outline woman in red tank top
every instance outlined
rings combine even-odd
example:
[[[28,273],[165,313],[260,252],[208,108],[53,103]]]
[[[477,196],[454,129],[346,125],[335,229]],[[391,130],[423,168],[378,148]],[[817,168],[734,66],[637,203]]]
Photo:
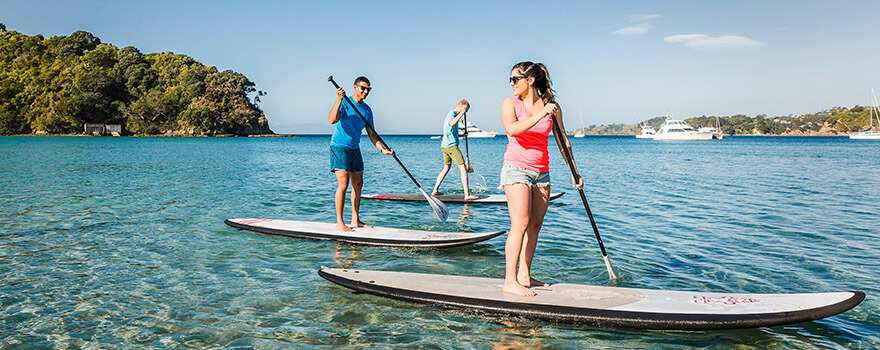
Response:
[[[548,71],[543,64],[525,61],[517,64],[511,70],[510,83],[515,96],[505,99],[502,106],[501,117],[509,142],[504,157],[504,164],[501,171],[501,186],[505,192],[507,199],[511,225],[505,246],[505,282],[503,288],[503,292],[523,296],[533,296],[537,294],[526,287],[549,285],[531,277],[530,268],[538,237],[548,205],[550,190],[548,136],[552,127],[551,116],[555,115],[561,129],[565,131],[562,121],[562,111],[555,101]],[[575,187],[582,188],[582,181]]]

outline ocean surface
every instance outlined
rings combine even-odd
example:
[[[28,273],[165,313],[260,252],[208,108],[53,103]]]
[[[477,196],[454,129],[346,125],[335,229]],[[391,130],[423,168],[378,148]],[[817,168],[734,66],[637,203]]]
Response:
[[[623,137],[572,138],[577,163],[585,179],[585,190],[613,265],[622,273],[621,287],[723,292],[788,293],[858,290],[868,293],[864,303],[835,317],[786,326],[730,331],[688,332],[603,329],[476,314],[352,293],[317,276],[320,266],[502,277],[504,236],[474,245],[442,250],[391,249],[266,235],[229,228],[222,222],[231,216],[321,221],[334,221],[333,196],[337,181],[329,171],[329,136],[293,138],[174,138],[0,137],[0,349],[37,348],[418,348],[430,349],[585,348],[700,348],[739,349],[880,348],[880,143],[835,137],[730,137],[712,142],[666,143]],[[551,203],[541,232],[532,275],[545,281],[605,285],[608,281],[604,263],[569,173],[551,140],[551,174],[554,190],[568,193]],[[506,205],[449,205],[450,220],[438,223],[427,203],[361,202],[362,220],[380,226],[446,231],[508,230],[509,220]],[[386,140],[428,192],[442,166],[439,142],[426,136],[386,136]],[[391,156],[383,156],[364,140],[365,193],[413,193],[417,190]],[[487,193],[504,193],[496,189],[507,137],[470,140],[470,159],[477,171],[472,180]],[[457,170],[451,170],[441,190],[460,192]]]

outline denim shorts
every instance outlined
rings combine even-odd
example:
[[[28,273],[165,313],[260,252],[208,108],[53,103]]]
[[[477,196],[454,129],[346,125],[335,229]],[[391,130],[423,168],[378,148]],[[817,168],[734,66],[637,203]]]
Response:
[[[361,172],[364,170],[364,166],[361,154],[360,149],[354,149],[354,150],[338,147],[331,146],[331,153],[330,158],[331,168],[330,172],[334,172],[337,170],[342,170],[352,172]]]
[[[538,172],[521,167],[509,164],[505,162],[501,169],[499,189],[503,190],[503,186],[520,183],[528,185],[531,188],[536,186],[541,187],[550,186],[550,179],[549,172]]]

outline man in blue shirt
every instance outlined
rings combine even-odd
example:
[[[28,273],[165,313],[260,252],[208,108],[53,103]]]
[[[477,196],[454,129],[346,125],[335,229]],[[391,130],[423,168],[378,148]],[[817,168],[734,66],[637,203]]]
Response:
[[[458,168],[461,176],[461,180],[464,190],[464,200],[474,200],[480,198],[469,194],[468,176],[464,158],[461,153],[459,148],[458,129],[457,125],[469,108],[469,104],[467,100],[463,98],[455,108],[448,113],[444,121],[442,138],[441,143],[441,149],[443,154],[444,168],[440,171],[431,196],[443,195],[439,190],[440,185],[451,168],[451,163],[454,162]]]
[[[360,137],[365,125],[364,121],[348,102],[344,102],[345,92],[341,87],[337,91],[337,99],[329,114],[329,122],[336,125],[330,142],[331,156],[331,172],[335,173],[338,182],[338,186],[335,193],[336,231],[351,232],[352,228],[345,225],[342,214],[349,181],[352,186],[352,212],[351,227],[372,227],[359,220],[359,208],[363,183],[363,173],[364,167],[360,149]],[[369,124],[373,127],[373,116],[370,108],[364,101],[372,89],[369,80],[362,75],[354,81],[354,94],[351,99]],[[385,155],[394,155],[394,150],[384,148],[377,134],[367,127],[367,133],[372,143]]]

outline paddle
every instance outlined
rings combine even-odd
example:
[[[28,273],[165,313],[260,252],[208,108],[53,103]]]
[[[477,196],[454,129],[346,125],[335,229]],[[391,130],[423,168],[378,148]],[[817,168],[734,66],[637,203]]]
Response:
[[[567,137],[559,125],[555,115],[551,115],[553,132],[557,145],[568,165],[575,182],[579,181],[580,177],[573,161],[573,157],[569,152],[567,145]],[[618,277],[611,264],[590,208],[583,190],[579,189],[580,196],[584,205],[596,238],[598,242],[609,276],[612,281],[616,280]]]
[[[395,153],[393,156],[396,161],[418,188],[421,193],[427,200],[433,210],[435,215],[440,221],[445,222],[448,217],[448,211],[445,205],[440,201],[428,195],[399,159]],[[345,101],[347,101],[365,123],[365,127],[377,137],[385,149],[391,149],[383,139],[379,135],[373,127],[369,123],[359,110],[354,103],[348,96],[344,96]],[[333,79],[332,75],[328,77],[328,81],[332,83],[338,90],[340,87]]]
[[[468,134],[467,127],[468,126],[467,121],[467,114],[465,113],[463,117],[466,127],[464,135],[465,136],[466,160],[466,164],[465,162],[467,174],[468,173],[474,173],[474,169],[471,164],[469,160]]]

